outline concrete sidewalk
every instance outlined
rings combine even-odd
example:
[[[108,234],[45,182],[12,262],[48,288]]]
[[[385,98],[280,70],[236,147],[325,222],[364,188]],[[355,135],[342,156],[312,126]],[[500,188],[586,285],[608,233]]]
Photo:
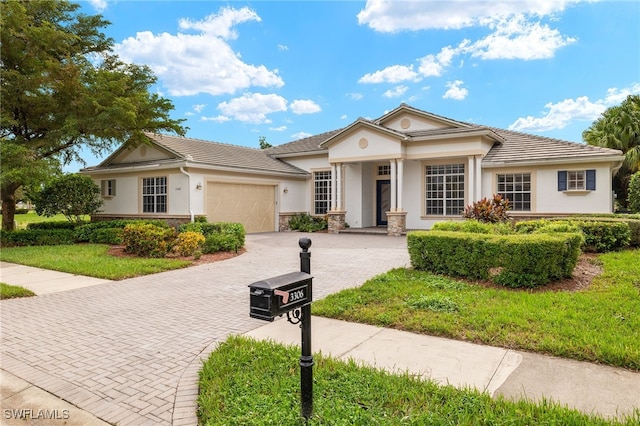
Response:
[[[54,293],[111,282],[110,280],[77,275],[11,263],[5,262],[0,262],[0,282],[12,285],[24,287],[32,291],[37,295]]]
[[[501,395],[508,399],[552,400],[585,413],[599,414],[609,418],[632,414],[635,409],[640,409],[640,373],[606,366],[470,343],[318,317],[312,317],[312,351],[342,359],[350,359],[393,372],[406,372],[434,380],[441,384],[450,384],[459,388],[472,387],[489,393],[493,396]],[[280,319],[245,334],[256,339],[269,340],[289,345],[300,345],[300,327],[289,324],[285,319]]]

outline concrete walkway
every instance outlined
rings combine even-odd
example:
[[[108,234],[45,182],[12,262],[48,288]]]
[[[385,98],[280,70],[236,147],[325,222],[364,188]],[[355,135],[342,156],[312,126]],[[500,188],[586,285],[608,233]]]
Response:
[[[382,236],[276,233],[247,236],[247,253],[226,261],[121,281],[87,280],[67,274],[66,279],[56,273],[31,270],[1,263],[0,281],[29,287],[43,281],[23,279],[50,273],[37,297],[2,301],[0,308],[1,319],[0,388],[2,399],[3,424],[30,424],[14,418],[20,414],[65,417],[52,420],[33,420],[33,424],[196,425],[197,374],[202,360],[229,334],[242,334],[299,345],[299,328],[281,320],[269,324],[248,317],[248,283],[299,269],[298,238],[305,236],[312,238],[311,261],[316,300],[344,288],[355,287],[376,274],[409,264],[405,239]],[[313,317],[313,351],[353,359],[382,368],[410,372],[462,387],[470,386],[512,399],[548,397],[580,410],[609,416],[628,414],[639,407],[640,374],[614,368],[432,337]],[[65,282],[75,281],[75,289],[67,289]]]

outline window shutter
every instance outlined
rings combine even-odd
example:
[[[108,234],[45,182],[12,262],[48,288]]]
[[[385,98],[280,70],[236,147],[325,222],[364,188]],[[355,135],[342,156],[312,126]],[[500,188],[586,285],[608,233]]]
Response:
[[[116,180],[114,179],[110,182],[112,182],[111,195],[115,197],[116,195]]]
[[[567,189],[567,171],[558,171],[558,191],[566,191]]]
[[[595,168],[590,170],[586,170],[586,190],[590,190],[592,191],[596,190],[596,172]]]

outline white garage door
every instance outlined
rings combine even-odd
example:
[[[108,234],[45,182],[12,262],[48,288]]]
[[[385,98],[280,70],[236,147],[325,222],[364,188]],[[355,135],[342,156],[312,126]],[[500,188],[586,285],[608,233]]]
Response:
[[[270,232],[275,231],[275,186],[265,185],[209,182],[207,188],[207,217],[209,222],[232,222],[244,224],[247,233],[264,232]]]

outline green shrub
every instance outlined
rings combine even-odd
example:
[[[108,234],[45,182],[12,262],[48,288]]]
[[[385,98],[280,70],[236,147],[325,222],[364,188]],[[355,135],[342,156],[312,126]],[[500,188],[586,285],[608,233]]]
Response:
[[[513,233],[513,229],[510,223],[506,222],[500,223],[486,223],[475,220],[467,220],[463,221],[447,221],[435,223],[432,229],[435,230],[458,232],[480,233],[487,234],[493,233],[498,234],[508,234]]]
[[[525,286],[529,287],[542,285],[554,280],[571,276],[579,257],[582,238],[580,233],[568,233],[525,235],[501,235],[440,231],[416,231],[408,233],[408,246],[411,264],[415,269],[452,276],[460,276],[472,279],[491,279],[497,283],[514,287]]]
[[[575,226],[584,234],[584,239],[582,250],[588,252],[605,252],[619,250],[628,246],[631,240],[631,228],[629,223],[635,220],[624,221],[615,219],[602,219],[595,217],[593,219],[589,218],[578,218],[542,220],[538,220],[517,222],[514,226],[517,233],[532,233],[536,232],[542,228],[548,230],[565,226],[568,228]],[[640,233],[640,229],[635,228],[636,223],[633,223],[634,230]],[[640,224],[636,225],[640,228]]]
[[[238,239],[234,235],[230,234],[216,233],[212,233],[206,236],[205,241],[202,248],[202,253],[214,253],[222,251],[236,251],[242,247],[239,243]]]
[[[143,257],[151,257],[160,258],[165,256],[172,248],[176,236],[175,229],[144,223],[126,225],[123,231],[122,237],[125,248],[125,252],[134,254]]]
[[[179,233],[177,240],[173,249],[178,255],[183,256],[193,256],[200,251],[205,241],[205,237],[201,233],[189,231]]]
[[[306,213],[298,213],[290,217],[289,225],[290,229],[299,231],[304,232],[315,232],[327,229],[328,223],[326,217],[312,216]]]
[[[23,230],[8,231],[0,230],[0,246],[4,247],[15,246],[30,246],[53,245],[59,245],[74,244],[74,234],[73,230],[67,229],[29,229]]]
[[[495,223],[506,222],[510,220],[508,213],[510,209],[508,199],[504,199],[500,194],[494,194],[492,199],[484,198],[471,204],[464,209],[464,217],[467,219],[472,219],[486,223]]]
[[[28,223],[26,229],[31,230],[48,230],[61,229],[74,230],[79,226],[83,224],[83,222],[78,223],[66,221],[46,221],[44,222],[40,222]]]
[[[634,213],[640,213],[640,170],[631,176],[628,187],[628,195],[627,200],[630,211]]]
[[[116,219],[118,220],[98,221],[79,226],[75,230],[75,237],[77,242],[86,242],[112,244],[122,244],[122,231],[128,224],[149,224],[168,229],[169,227],[165,221],[159,220],[127,219]],[[102,231],[107,228],[110,231]]]

